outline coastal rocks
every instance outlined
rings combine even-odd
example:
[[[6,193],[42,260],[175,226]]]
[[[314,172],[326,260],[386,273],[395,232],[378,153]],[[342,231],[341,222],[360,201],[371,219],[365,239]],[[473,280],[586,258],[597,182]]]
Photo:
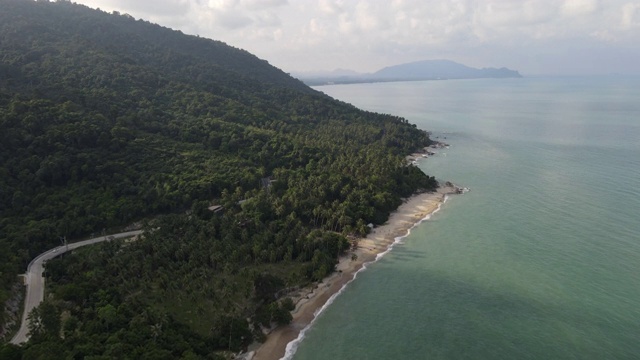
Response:
[[[449,148],[449,144],[439,142],[435,142],[435,143],[427,147],[425,147],[420,151],[415,152],[410,155],[406,157],[407,162],[417,166],[418,159],[423,158],[428,158],[429,156],[433,156],[438,153],[432,150],[437,149]]]
[[[406,157],[407,165],[417,165],[420,158],[427,158],[434,155],[439,154],[431,149],[446,149],[450,147],[450,145],[446,143],[437,141],[427,147],[424,147],[421,152],[416,152]],[[449,181],[445,182],[445,187],[452,190],[449,190],[451,194],[463,194],[469,192],[471,188],[465,187],[461,187],[456,185]],[[442,155],[446,156],[446,153],[442,153]]]
[[[454,189],[454,193],[457,194],[463,194],[470,191],[470,188],[466,187],[461,187],[454,184],[449,181],[448,180],[445,184],[445,187],[452,188]]]
[[[449,147],[450,145],[446,143],[437,141],[433,144],[429,146],[429,148],[436,149],[450,148]]]

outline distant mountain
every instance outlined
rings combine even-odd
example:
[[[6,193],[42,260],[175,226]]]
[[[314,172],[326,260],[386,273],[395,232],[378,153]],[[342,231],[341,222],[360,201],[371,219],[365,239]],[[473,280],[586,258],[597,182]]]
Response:
[[[426,60],[408,63],[386,67],[373,73],[348,76],[318,76],[300,77],[306,84],[311,85],[350,83],[382,82],[391,81],[407,81],[430,80],[455,79],[498,78],[517,78],[522,77],[517,71],[504,68],[484,68],[480,69],[474,68],[448,60]]]
[[[516,71],[505,68],[495,69],[497,68],[488,68],[478,69],[474,68],[448,60],[427,60],[386,67],[372,74],[371,78],[378,79],[413,80],[440,79],[460,79],[483,78],[498,78],[521,77],[521,75]]]

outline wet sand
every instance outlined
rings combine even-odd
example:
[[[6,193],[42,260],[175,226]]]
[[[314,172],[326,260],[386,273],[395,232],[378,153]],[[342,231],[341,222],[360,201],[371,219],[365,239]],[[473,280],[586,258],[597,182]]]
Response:
[[[301,296],[293,299],[297,306],[292,313],[293,319],[290,325],[277,328],[267,336],[267,340],[254,351],[250,352],[246,358],[256,360],[275,360],[283,357],[288,343],[296,339],[301,331],[312,322],[317,311],[328,301],[330,297],[338,292],[353,278],[357,271],[361,269],[364,264],[375,260],[377,255],[387,250],[397,237],[405,236],[413,226],[438,209],[445,199],[445,195],[456,193],[456,187],[440,187],[437,192],[417,194],[408,199],[393,213],[385,224],[375,228],[366,238],[359,240],[357,249],[340,258],[337,271],[312,288],[302,289]],[[352,260],[352,253],[357,254],[357,260]]]

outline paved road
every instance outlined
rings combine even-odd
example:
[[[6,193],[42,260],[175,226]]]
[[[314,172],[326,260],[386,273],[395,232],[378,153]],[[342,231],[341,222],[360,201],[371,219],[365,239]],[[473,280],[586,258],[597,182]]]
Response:
[[[18,345],[26,342],[29,338],[28,333],[27,318],[30,312],[44,300],[44,278],[42,276],[45,262],[66,252],[80,247],[105,241],[112,238],[124,238],[134,236],[143,232],[141,231],[131,231],[127,232],[109,235],[69,244],[66,246],[59,246],[49,250],[39,255],[31,261],[25,274],[25,283],[27,288],[23,314],[20,329],[12,339],[10,343]]]

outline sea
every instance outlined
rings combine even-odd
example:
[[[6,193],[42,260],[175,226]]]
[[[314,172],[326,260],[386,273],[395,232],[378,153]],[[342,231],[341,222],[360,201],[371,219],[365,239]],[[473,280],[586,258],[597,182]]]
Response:
[[[510,79],[454,80],[321,86],[315,89],[363,109],[402,116],[422,129],[432,132],[433,138],[451,145],[419,163],[419,168],[438,179],[471,188],[467,194],[450,196],[441,210],[415,228],[383,258],[367,267],[317,318],[298,344],[289,347],[286,359],[328,359],[640,359],[640,77],[539,77]]]

